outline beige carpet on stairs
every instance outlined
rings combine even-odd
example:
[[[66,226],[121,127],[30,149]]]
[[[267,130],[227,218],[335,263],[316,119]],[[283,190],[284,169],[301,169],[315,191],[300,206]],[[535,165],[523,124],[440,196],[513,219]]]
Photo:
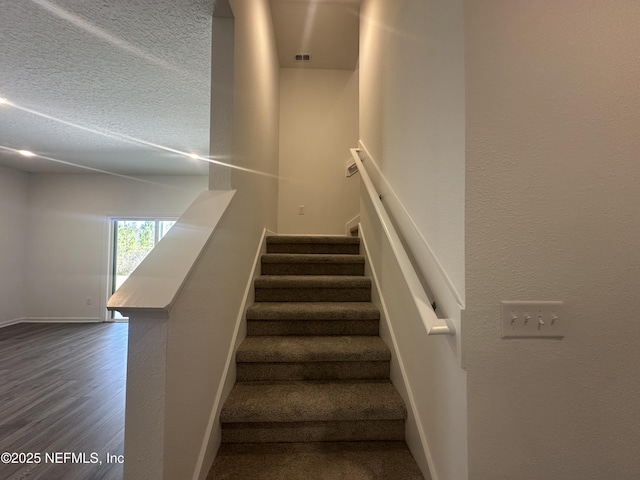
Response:
[[[383,479],[416,480],[424,478],[404,441],[404,424],[407,414],[406,407],[389,379],[391,352],[378,336],[380,313],[371,302],[371,281],[364,276],[364,259],[359,253],[359,239],[355,237],[323,236],[272,236],[267,238],[267,252],[261,261],[261,276],[255,280],[256,303],[247,310],[247,337],[236,352],[237,382],[221,411],[222,443],[207,480]]]

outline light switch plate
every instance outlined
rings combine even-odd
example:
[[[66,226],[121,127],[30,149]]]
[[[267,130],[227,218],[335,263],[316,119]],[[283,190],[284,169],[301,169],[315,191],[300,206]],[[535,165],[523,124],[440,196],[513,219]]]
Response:
[[[560,338],[564,337],[563,330],[563,324],[565,320],[562,315],[563,301],[501,301],[502,315],[502,338],[512,338],[516,337],[533,338]]]

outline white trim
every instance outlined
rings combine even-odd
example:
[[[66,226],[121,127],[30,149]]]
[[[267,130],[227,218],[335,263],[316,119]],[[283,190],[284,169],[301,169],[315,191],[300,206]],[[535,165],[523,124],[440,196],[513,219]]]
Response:
[[[359,139],[359,148],[375,170],[376,177],[384,184],[384,197],[392,197],[385,201],[404,238],[408,243],[410,248],[416,250],[414,253],[415,259],[421,269],[434,284],[432,288],[436,290],[437,275],[446,287],[448,294],[460,310],[464,310],[465,306],[462,297],[456,289],[429,244],[420,231],[395,192],[381,171],[377,163],[362,141]],[[433,291],[438,295],[439,303],[445,303],[442,292]],[[453,313],[444,312],[448,315],[453,315]]]
[[[345,227],[346,229],[346,235],[349,236],[351,235],[351,229],[354,227],[358,226],[358,225],[360,221],[360,215],[359,213],[347,222]]]
[[[456,335],[456,326],[451,318],[439,318],[436,314],[429,297],[417,274],[414,266],[396,230],[376,188],[371,179],[360,157],[360,151],[356,149],[350,149],[351,153],[360,170],[362,183],[365,189],[370,201],[378,221],[381,226],[408,287],[413,301],[418,311],[423,325],[428,335]]]
[[[438,480],[438,476],[434,470],[434,465],[433,458],[430,451],[427,436],[422,424],[412,389],[408,379],[405,367],[391,322],[389,320],[390,316],[387,309],[375,269],[371,261],[365,233],[359,224],[359,233],[364,251],[368,269],[370,270],[372,280],[380,305],[381,321],[385,323],[388,329],[392,343],[393,354],[397,360],[402,377],[403,387],[398,389],[400,394],[406,393],[406,398],[402,399],[408,404],[415,421],[414,423],[419,435],[421,444],[419,445],[412,445],[407,439],[407,444],[416,458],[415,448],[419,447],[424,456],[432,480]],[[424,470],[424,462],[418,461],[421,459],[415,458]]]
[[[98,317],[21,317],[17,318],[0,321],[0,328],[2,328],[21,323],[102,323],[102,319]]]
[[[231,364],[235,361],[235,354],[240,341],[244,339],[239,337],[240,328],[245,318],[247,308],[253,303],[254,295],[254,279],[260,275],[260,260],[262,255],[266,250],[266,236],[273,233],[264,228],[253,263],[251,273],[247,282],[240,309],[236,321],[234,332],[229,347],[227,358],[217,390],[216,396],[214,401],[200,451],[198,457],[193,476],[193,480],[201,480],[205,479],[208,473],[209,467],[203,465],[205,457],[211,443],[214,429],[214,425],[218,422],[223,393],[231,380],[235,381],[235,375],[233,379],[229,378],[229,372],[231,368]]]
[[[21,319],[20,323],[101,323],[102,321],[100,317],[27,317]]]
[[[26,320],[25,318],[21,317],[17,318],[4,320],[0,320],[0,328],[2,328],[13,325],[25,322]]]
[[[119,311],[125,317],[135,316],[135,310],[170,310],[193,268],[235,194],[235,190],[228,191],[206,191],[199,195],[179,219],[175,225],[145,258],[124,283],[110,298],[107,303],[107,309]]]

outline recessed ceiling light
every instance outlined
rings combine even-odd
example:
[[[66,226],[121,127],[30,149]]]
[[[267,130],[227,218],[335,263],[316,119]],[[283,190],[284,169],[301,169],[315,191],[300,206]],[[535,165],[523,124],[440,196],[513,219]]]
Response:
[[[30,151],[26,150],[18,150],[18,153],[26,157],[32,157],[36,155],[36,154]]]

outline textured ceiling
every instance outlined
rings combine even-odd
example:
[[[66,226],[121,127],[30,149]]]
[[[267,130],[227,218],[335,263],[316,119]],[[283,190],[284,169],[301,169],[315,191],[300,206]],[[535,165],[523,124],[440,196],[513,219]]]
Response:
[[[209,139],[210,55],[212,0],[0,0],[0,95],[13,104],[0,104],[0,165],[31,171],[91,171],[68,166],[67,162],[122,174],[207,174],[207,163],[162,148],[207,155]],[[52,160],[37,157],[25,158],[8,149],[27,149]]]
[[[0,104],[0,165],[32,172],[81,172],[103,171],[126,175],[151,174],[208,174],[208,162],[190,158],[188,152],[206,156],[209,150],[211,20],[214,0],[0,0],[0,98],[6,98],[10,103]],[[281,67],[356,69],[358,56],[358,12],[360,0],[270,0]],[[295,53],[311,53],[311,61],[302,65],[293,63]],[[227,0],[218,0],[217,15],[231,14]],[[30,150],[38,156],[27,158],[19,155],[16,150]]]

